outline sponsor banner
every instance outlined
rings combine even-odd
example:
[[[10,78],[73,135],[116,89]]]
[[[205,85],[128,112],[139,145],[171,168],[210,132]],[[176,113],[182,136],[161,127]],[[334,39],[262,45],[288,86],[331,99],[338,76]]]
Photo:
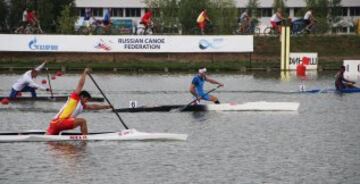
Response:
[[[345,60],[344,59],[343,64],[345,67],[344,77],[349,80],[357,81],[360,80],[360,60]]]
[[[290,53],[289,64],[289,70],[296,70],[297,65],[301,64],[302,63],[305,65],[307,70],[317,70],[318,66],[318,54],[316,53]],[[307,62],[303,62],[304,56],[306,61]],[[309,59],[306,59],[307,58]]]
[[[0,51],[14,51],[37,52],[117,52],[140,53],[182,53],[223,52],[231,52],[235,53],[240,52],[253,52],[253,36],[249,35],[242,35],[226,36],[222,35],[216,36],[159,36],[155,35],[147,36],[102,36],[70,35],[24,35],[0,34]]]

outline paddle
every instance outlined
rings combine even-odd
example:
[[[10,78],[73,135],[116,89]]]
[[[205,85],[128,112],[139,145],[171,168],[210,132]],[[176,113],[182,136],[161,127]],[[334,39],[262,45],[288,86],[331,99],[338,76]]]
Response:
[[[185,106],[178,109],[178,111],[182,111],[188,107],[196,101],[199,99],[196,99],[192,101]],[[201,97],[201,98],[207,95],[221,87],[221,85],[218,85],[217,87],[210,90],[206,93],[199,97]]]
[[[48,68],[46,68],[47,72],[47,76],[49,84],[49,88],[51,95],[52,100],[54,98],[52,89],[51,85],[50,74]]]
[[[104,98],[111,107],[113,112],[115,113],[122,124],[127,130],[128,128],[127,126],[118,113],[109,100],[99,86],[94,79],[90,73],[87,73],[97,88],[103,96]]]

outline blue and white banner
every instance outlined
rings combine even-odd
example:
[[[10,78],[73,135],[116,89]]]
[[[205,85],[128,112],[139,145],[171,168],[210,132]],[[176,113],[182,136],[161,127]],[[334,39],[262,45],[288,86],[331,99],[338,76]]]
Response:
[[[67,35],[27,35],[5,34],[0,34],[0,51],[14,51],[37,52],[88,52],[111,53],[123,52],[124,53],[203,53],[205,52],[210,53],[227,52],[232,53],[253,52],[253,36],[249,35],[244,36],[242,35],[227,36],[223,35],[215,36],[177,36],[162,36],[158,35],[144,36],[133,35],[119,36],[103,36]]]

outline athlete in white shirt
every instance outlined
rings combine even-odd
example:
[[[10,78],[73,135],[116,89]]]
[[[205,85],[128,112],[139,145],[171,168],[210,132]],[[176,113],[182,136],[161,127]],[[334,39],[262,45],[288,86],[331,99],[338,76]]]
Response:
[[[281,32],[281,28],[280,26],[281,22],[285,20],[285,19],[282,14],[282,10],[279,8],[278,7],[277,12],[274,13],[271,18],[270,21],[271,24],[273,29],[278,31],[279,34]]]
[[[35,98],[36,98],[36,89],[40,89],[44,90],[49,91],[49,88],[47,88],[34,82],[34,80],[37,76],[38,74],[47,62],[48,61],[45,61],[39,66],[33,69],[26,72],[13,84],[11,92],[9,97],[11,98],[9,99],[16,99],[16,96],[18,92],[31,92],[32,97]]]
[[[316,20],[315,19],[313,16],[313,13],[311,8],[309,8],[307,12],[306,12],[304,16],[304,20],[306,25],[306,30],[310,31],[312,26],[314,25]]]

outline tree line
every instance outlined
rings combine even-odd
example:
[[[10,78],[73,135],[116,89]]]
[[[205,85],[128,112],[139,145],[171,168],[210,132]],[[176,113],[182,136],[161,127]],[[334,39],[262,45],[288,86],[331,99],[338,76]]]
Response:
[[[154,20],[164,27],[176,27],[182,31],[182,34],[192,34],[196,26],[196,19],[202,9],[206,9],[211,20],[211,24],[213,27],[212,34],[232,34],[237,24],[237,19],[241,13],[235,4],[234,0],[144,0],[148,7],[154,10]],[[23,11],[27,8],[37,11],[42,29],[47,33],[53,33],[70,34],[74,33],[74,24],[78,17],[77,16],[74,0],[0,0],[0,32],[5,33],[10,33],[21,24],[22,16]],[[319,23],[325,29],[330,29],[330,24],[337,21],[342,12],[341,5],[341,0],[298,0],[305,1],[307,7],[298,11],[296,16],[303,16],[307,8],[312,8]],[[259,10],[259,0],[247,0],[247,5],[246,7],[253,18],[258,18],[260,14]],[[277,8],[286,9],[286,0],[273,0],[273,9],[276,10]]]
[[[155,17],[164,25],[176,25],[181,26],[183,34],[191,34],[196,24],[196,19],[202,9],[206,9],[211,20],[211,24],[217,26],[213,32],[215,34],[231,34],[236,26],[238,18],[242,13],[236,6],[234,0],[155,0],[145,0],[148,7],[155,10]],[[342,13],[341,0],[298,0],[301,1],[305,1],[306,7],[296,12],[295,16],[299,17],[303,17],[306,11],[311,8],[315,14],[318,22],[318,26],[322,28],[325,32],[329,30],[331,24],[338,21],[339,17]],[[253,19],[257,19],[260,17],[259,0],[247,0],[246,8]],[[273,0],[273,9],[275,13],[278,8],[282,9],[285,14],[284,16],[288,17],[285,10],[287,9],[286,4],[286,0]]]
[[[42,29],[47,33],[63,33],[69,25],[66,25],[67,18],[72,17],[73,20],[76,20],[76,11],[75,7],[74,0],[0,0],[0,32],[5,33],[12,33],[15,29],[21,25],[23,13],[26,8],[30,10],[34,10],[37,12],[38,18],[41,24]]]

